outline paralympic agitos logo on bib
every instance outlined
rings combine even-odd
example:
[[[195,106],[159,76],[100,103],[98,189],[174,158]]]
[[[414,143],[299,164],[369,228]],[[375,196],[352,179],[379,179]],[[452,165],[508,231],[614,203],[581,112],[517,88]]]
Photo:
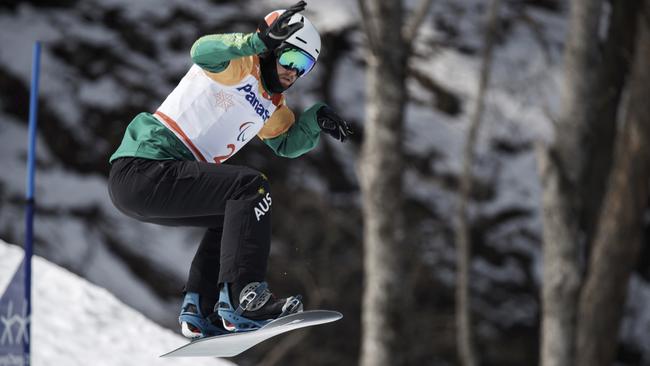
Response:
[[[270,117],[270,113],[262,104],[255,93],[251,84],[247,84],[238,88],[236,90],[247,92],[247,94],[245,98],[250,104],[258,115],[265,121]]]

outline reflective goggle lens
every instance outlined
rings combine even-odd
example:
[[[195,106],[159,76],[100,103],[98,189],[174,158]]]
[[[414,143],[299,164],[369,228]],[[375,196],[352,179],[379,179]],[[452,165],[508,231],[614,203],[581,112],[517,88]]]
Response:
[[[278,59],[279,64],[284,67],[288,69],[294,69],[298,74],[298,76],[302,76],[308,73],[312,69],[315,64],[315,60],[309,55],[303,51],[296,49],[290,48],[283,51],[280,55]]]

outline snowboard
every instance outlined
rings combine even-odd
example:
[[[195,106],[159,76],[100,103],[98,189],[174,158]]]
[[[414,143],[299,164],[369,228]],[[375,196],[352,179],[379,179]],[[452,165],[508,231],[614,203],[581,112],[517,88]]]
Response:
[[[241,332],[198,339],[193,341],[170,352],[162,355],[159,357],[233,357],[264,341],[277,335],[301,328],[337,321],[342,318],[342,314],[336,311],[322,310],[312,310],[288,315],[270,322],[259,329],[252,331]]]

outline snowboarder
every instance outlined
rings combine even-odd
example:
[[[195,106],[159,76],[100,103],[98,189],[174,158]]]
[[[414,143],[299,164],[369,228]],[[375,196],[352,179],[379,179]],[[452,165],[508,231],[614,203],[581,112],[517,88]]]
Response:
[[[141,221],[172,226],[199,226],[207,229],[192,262],[179,318],[182,334],[191,339],[259,328],[273,319],[303,310],[300,295],[278,299],[272,295],[265,281],[270,244],[270,220],[272,199],[266,175],[246,167],[221,164],[257,135],[278,155],[293,158],[308,152],[318,144],[320,132],[325,132],[343,143],[352,131],[346,121],[324,103],[317,103],[304,111],[297,120],[287,106],[283,92],[311,71],[319,56],[321,43],[319,33],[309,20],[301,14],[307,3],[301,1],[289,8],[268,13],[256,32],[248,34],[237,33],[208,35],[198,39],[191,49],[192,67],[155,112],[138,114],[128,126],[120,146],[110,159],[109,193],[114,204],[122,213]]]

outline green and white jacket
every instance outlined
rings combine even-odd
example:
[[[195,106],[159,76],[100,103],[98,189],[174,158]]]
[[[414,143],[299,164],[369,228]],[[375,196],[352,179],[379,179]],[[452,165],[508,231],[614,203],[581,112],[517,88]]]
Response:
[[[205,36],[196,41],[191,50],[191,57],[194,64],[172,92],[154,113],[139,113],[128,126],[120,146],[110,158],[111,162],[120,157],[139,157],[160,160],[172,159],[183,160],[196,160],[214,163],[222,163],[238,151],[255,136],[259,137],[278,155],[286,157],[297,157],[312,149],[317,145],[321,131],[316,120],[316,111],[325,104],[318,103],[304,111],[298,120],[287,106],[284,94],[271,94],[267,92],[261,78],[258,54],[265,52],[266,48],[256,33],[248,34],[232,33]]]

